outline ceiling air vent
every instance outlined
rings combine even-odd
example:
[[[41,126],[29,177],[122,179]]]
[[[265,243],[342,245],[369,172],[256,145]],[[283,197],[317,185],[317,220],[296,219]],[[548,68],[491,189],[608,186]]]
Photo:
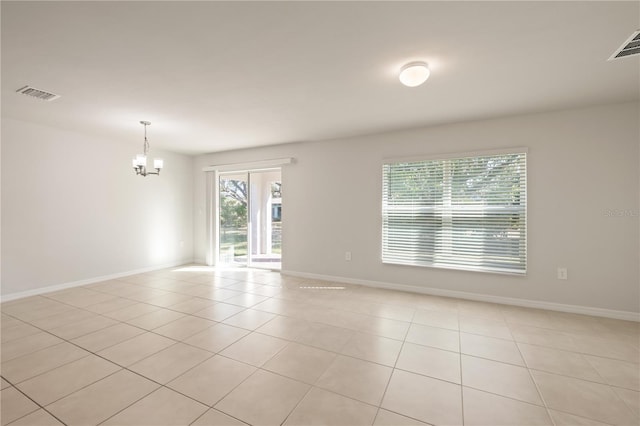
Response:
[[[640,54],[640,29],[631,35],[614,53],[609,59],[610,60],[616,59],[633,55]]]
[[[17,92],[27,96],[47,101],[52,101],[59,98],[61,96],[29,86],[25,86],[17,90]]]

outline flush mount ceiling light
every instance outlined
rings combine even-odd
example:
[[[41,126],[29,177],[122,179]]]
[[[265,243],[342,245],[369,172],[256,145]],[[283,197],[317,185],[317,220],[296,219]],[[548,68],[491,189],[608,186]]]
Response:
[[[424,62],[412,62],[403,66],[400,72],[399,77],[400,82],[404,85],[410,87],[416,87],[424,83],[428,78],[430,74],[430,71],[427,64]]]
[[[147,137],[147,128],[151,123],[147,121],[140,121],[140,124],[144,125],[144,135],[143,154],[138,154],[132,161],[134,169],[137,175],[145,176],[150,175],[159,175],[160,171],[163,167],[163,159],[154,159],[154,164],[155,172],[147,172],[147,154],[149,150],[149,143]]]

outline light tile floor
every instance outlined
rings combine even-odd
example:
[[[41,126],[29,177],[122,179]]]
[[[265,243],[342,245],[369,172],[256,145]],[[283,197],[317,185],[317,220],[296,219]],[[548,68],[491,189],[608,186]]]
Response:
[[[219,270],[193,265],[147,273],[3,303],[1,321],[1,423],[13,425],[301,425],[638,425],[640,421],[640,328],[638,323],[294,278],[259,270]]]

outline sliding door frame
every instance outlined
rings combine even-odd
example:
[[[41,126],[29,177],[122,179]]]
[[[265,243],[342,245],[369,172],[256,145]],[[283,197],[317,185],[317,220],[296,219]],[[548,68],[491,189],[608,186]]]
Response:
[[[232,172],[243,173],[247,173],[247,177],[248,187],[250,187],[249,174],[254,172],[278,170],[282,171],[282,166],[293,163],[294,158],[279,158],[281,159],[266,160],[246,163],[228,164],[209,166],[202,169],[205,173],[206,181],[206,234],[207,244],[206,257],[205,261],[208,266],[216,266],[220,264],[219,252],[220,250],[220,209],[220,192],[219,183],[220,175]],[[247,265],[249,265],[249,260],[251,245],[249,232],[251,231],[248,224],[247,251]],[[249,214],[250,205],[247,208]],[[248,200],[249,204],[252,202]]]

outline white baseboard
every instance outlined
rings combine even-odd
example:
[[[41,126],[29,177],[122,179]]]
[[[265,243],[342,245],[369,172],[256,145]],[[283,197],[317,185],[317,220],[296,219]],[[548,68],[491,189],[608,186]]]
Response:
[[[0,296],[0,302],[6,302],[32,296],[39,295],[66,289],[99,282],[121,278],[128,276],[174,267],[186,264],[193,263],[193,259],[186,259],[177,262],[149,267],[118,273],[95,277],[77,281],[48,286]]]
[[[615,310],[600,308],[524,299],[433,288],[343,277],[295,271],[281,270],[282,274],[296,277],[359,285],[439,296],[525,307],[603,317],[631,321],[640,322],[640,313],[636,312]],[[32,296],[95,283],[182,265],[192,263],[194,259],[186,259],[181,261],[102,276],[71,282],[43,287],[35,289],[0,296],[0,301],[5,302]]]
[[[425,294],[437,296],[450,297],[478,301],[534,308],[580,314],[610,318],[631,321],[640,322],[640,312],[623,311],[600,308],[525,299],[514,298],[442,289],[391,283],[334,276],[286,270],[282,270],[282,274],[296,277],[351,284]]]

